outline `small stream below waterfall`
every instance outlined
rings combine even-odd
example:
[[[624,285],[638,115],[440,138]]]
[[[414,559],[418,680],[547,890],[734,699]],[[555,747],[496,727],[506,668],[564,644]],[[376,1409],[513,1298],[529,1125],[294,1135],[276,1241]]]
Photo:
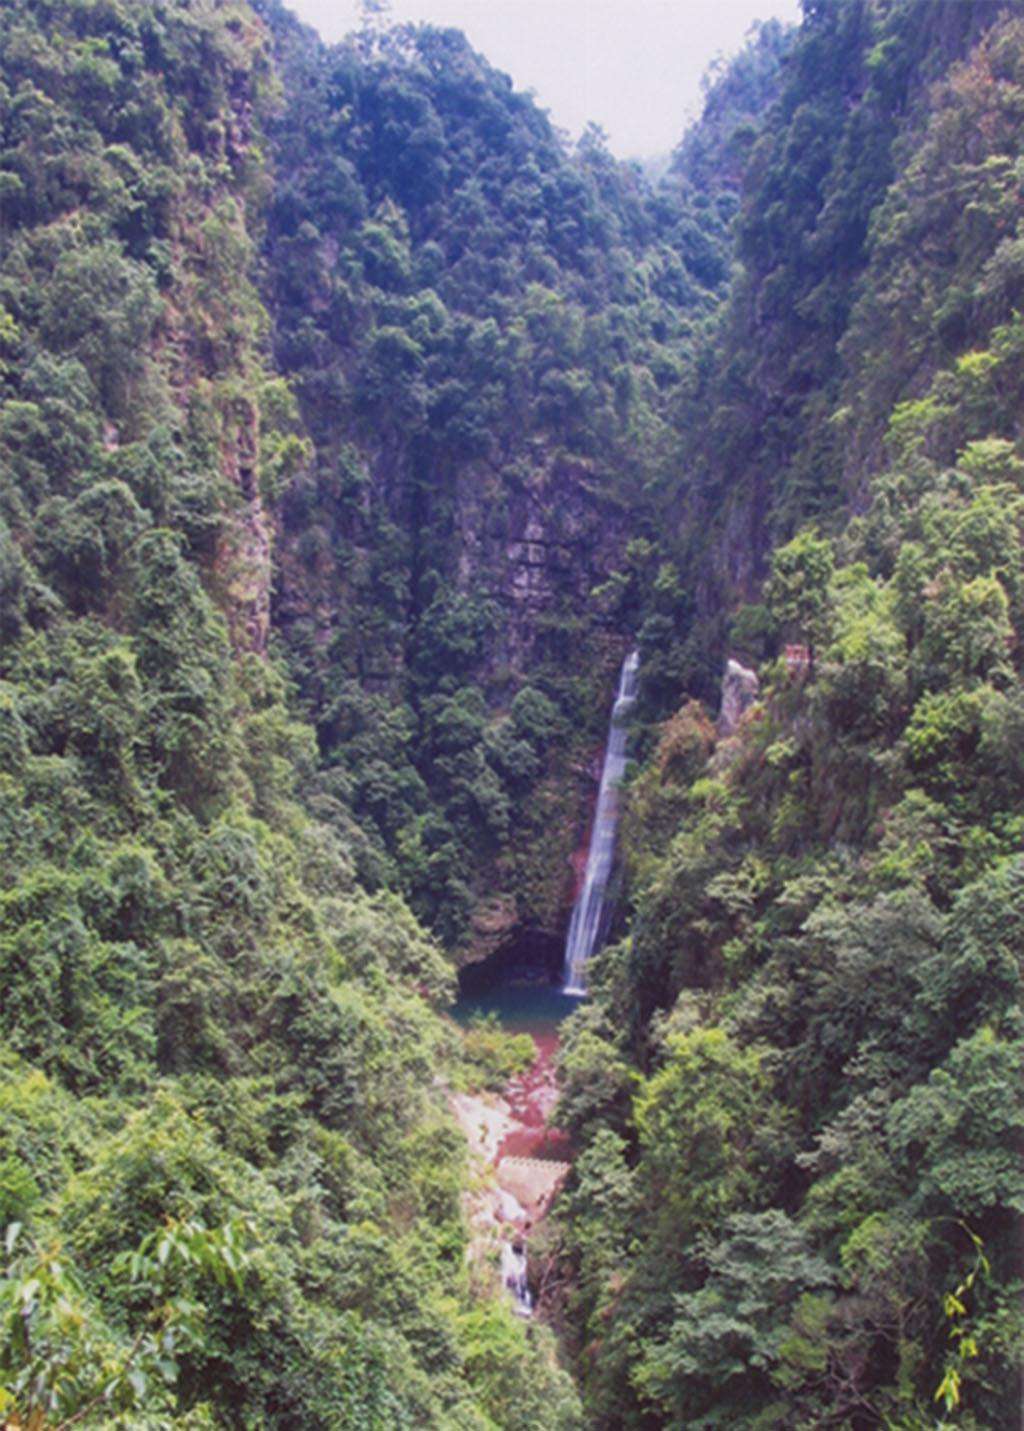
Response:
[[[567,1136],[547,1124],[557,1101],[555,1058],[559,1043],[559,1027],[563,1019],[580,1006],[577,999],[550,985],[507,983],[460,999],[452,1012],[459,1023],[468,1023],[476,1014],[495,1015],[508,1033],[530,1035],[537,1050],[533,1066],[508,1082],[502,1094],[516,1126],[502,1136],[497,1158],[510,1157],[568,1160],[570,1151]]]
[[[472,992],[465,992],[451,1011],[458,1022],[467,1024],[476,1014],[495,1015],[507,1032],[531,1036],[536,1051],[532,1066],[509,1081],[499,1094],[455,1095],[452,1105],[477,1160],[488,1170],[484,1189],[476,1198],[472,1218],[479,1255],[497,1255],[501,1284],[517,1315],[528,1318],[535,1314],[528,1241],[532,1230],[544,1216],[572,1158],[568,1136],[548,1123],[558,1098],[555,1067],[561,1020],[580,1006],[578,999],[568,996],[540,970],[511,965],[482,987],[478,974]]]
[[[511,1294],[515,1309],[520,1316],[531,1317],[533,1310],[533,1296],[529,1286],[528,1275],[528,1265],[524,1242],[519,1241],[505,1243],[502,1248],[501,1263],[501,1273],[504,1287]]]

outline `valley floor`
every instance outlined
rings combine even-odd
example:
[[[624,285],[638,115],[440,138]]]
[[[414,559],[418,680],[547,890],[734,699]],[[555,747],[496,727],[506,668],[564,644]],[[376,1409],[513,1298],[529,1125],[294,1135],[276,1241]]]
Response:
[[[449,1104],[467,1140],[475,1172],[466,1210],[472,1233],[469,1255],[472,1266],[481,1269],[491,1264],[504,1243],[525,1241],[545,1215],[569,1168],[569,1145],[565,1136],[547,1124],[558,1100],[553,1063],[558,1037],[547,1032],[533,1035],[537,1053],[533,1066],[510,1081],[502,1093],[452,1093]]]

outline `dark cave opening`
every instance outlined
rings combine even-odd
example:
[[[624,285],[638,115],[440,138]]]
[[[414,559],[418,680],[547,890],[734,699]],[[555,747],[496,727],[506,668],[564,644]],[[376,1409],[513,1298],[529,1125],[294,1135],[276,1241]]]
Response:
[[[561,987],[564,958],[564,937],[540,929],[522,928],[486,959],[464,966],[459,972],[459,996],[472,998],[505,987],[531,987],[544,988]]]

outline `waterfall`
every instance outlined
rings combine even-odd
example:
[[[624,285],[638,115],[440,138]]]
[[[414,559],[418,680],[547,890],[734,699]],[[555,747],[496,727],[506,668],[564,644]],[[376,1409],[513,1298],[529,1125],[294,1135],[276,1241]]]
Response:
[[[564,993],[581,996],[585,993],[585,964],[597,946],[604,928],[606,892],[614,858],[618,813],[618,790],[626,765],[627,718],[636,698],[639,654],[635,650],[626,657],[622,667],[616,701],[612,711],[583,884],[573,909],[566,945],[564,971]]]
[[[521,1243],[512,1243],[508,1242],[503,1244],[501,1254],[501,1272],[503,1284],[512,1296],[516,1313],[525,1317],[531,1316],[533,1307],[532,1296],[528,1286],[528,1267],[525,1249]]]

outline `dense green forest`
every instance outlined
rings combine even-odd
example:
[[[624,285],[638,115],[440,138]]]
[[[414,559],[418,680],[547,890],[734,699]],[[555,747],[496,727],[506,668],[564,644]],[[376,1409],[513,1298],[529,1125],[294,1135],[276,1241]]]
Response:
[[[1024,822],[1024,18],[997,0],[805,0],[798,30],[767,23],[708,78],[704,110],[655,188],[590,130],[573,146],[455,31],[380,23],[330,48],[273,0],[5,0],[0,28],[0,1423],[12,1431],[160,1427],[401,1428],[1006,1428],[1017,1424],[1022,1331]],[[592,961],[589,997],[564,1027],[558,1120],[574,1137],[575,1168],[542,1234],[548,1290],[538,1319],[517,1320],[468,1244],[466,1147],[446,1100],[515,1061],[496,1035],[466,1040],[447,1016],[459,966],[533,937],[562,938],[616,669],[634,644],[642,660],[615,940]],[[733,729],[714,722],[725,657],[758,668],[758,697]]]
[[[818,518],[774,546],[757,602],[722,610],[708,594],[689,647],[707,662],[723,642],[761,667],[761,694],[735,731],[716,731],[704,706],[691,698],[665,725],[631,789],[626,840],[634,932],[594,961],[594,999],[575,1019],[565,1050],[563,1115],[583,1146],[562,1221],[567,1306],[593,1425],[999,1427],[1019,1424],[1024,1156],[1021,890],[1024,465],[1021,461],[1024,121],[1024,23],[983,6],[810,6],[776,107],[750,162],[737,228],[740,267],[690,401],[715,400],[713,444],[693,444],[694,487],[684,498],[718,513],[721,546],[690,569],[713,592],[744,584],[734,553],[756,573],[755,525],[784,534],[800,514]],[[741,512],[745,546],[729,528]],[[854,106],[832,92],[853,85]]]
[[[0,1221],[7,1228],[0,1298],[0,1416],[9,1427],[573,1425],[575,1395],[540,1328],[528,1338],[503,1305],[479,1295],[464,1264],[463,1143],[444,1111],[441,1080],[459,1078],[460,1049],[437,1011],[451,999],[454,966],[391,886],[358,878],[366,837],[332,788],[319,785],[320,757],[269,631],[274,513],[312,446],[288,384],[272,363],[271,322],[257,286],[273,188],[264,130],[282,95],[265,27],[243,5],[23,2],[0,11],[0,189],[2,193],[0,478],[2,603],[0,869]]]

